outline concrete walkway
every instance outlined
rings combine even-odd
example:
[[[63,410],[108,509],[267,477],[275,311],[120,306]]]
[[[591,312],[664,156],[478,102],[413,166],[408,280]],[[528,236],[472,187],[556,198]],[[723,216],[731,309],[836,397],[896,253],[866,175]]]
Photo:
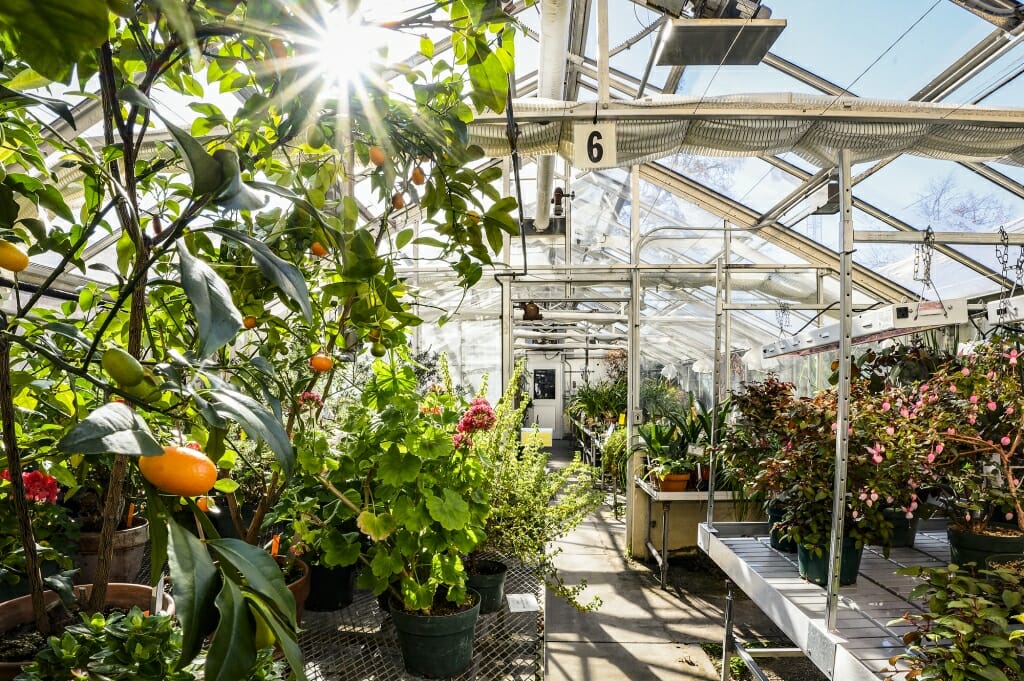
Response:
[[[545,603],[546,651],[546,681],[654,681],[713,680],[719,678],[707,656],[697,644],[701,641],[721,641],[722,613],[699,599],[689,602],[659,587],[650,569],[625,558],[625,522],[614,518],[610,505],[606,504],[576,530],[556,544],[563,550],[556,562],[566,582],[573,584],[584,578],[590,586],[582,599],[585,603],[594,594],[604,602],[598,612],[580,613],[549,593]],[[553,449],[552,466],[568,459],[570,443],[557,440]]]

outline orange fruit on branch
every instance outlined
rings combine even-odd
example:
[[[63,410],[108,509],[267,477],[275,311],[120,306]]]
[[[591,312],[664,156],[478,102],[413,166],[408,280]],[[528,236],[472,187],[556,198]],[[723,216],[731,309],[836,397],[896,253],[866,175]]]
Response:
[[[314,241],[312,244],[310,249],[313,254],[319,257],[325,257],[328,253],[327,248],[317,241]]]
[[[385,152],[380,146],[371,146],[369,150],[369,159],[372,164],[378,167],[382,166],[386,163],[387,157]]]
[[[406,206],[404,197],[401,192],[396,192],[392,197],[391,201],[392,207],[396,210],[401,210]]]
[[[310,366],[314,372],[321,373],[329,371],[333,366],[334,362],[332,358],[326,354],[321,352],[318,352],[310,358],[309,363]]]
[[[247,315],[243,320],[243,325],[245,329],[252,329],[256,327],[258,322],[257,317],[251,315]]]
[[[217,479],[217,467],[204,453],[187,447],[177,446],[165,446],[163,454],[156,456],[143,456],[139,458],[139,467],[143,477],[158,489],[166,493],[184,496],[197,496],[207,494],[213,487]]]
[[[426,177],[424,171],[420,166],[416,166],[412,171],[411,176],[411,180],[413,184],[418,185],[422,185],[426,182]]]

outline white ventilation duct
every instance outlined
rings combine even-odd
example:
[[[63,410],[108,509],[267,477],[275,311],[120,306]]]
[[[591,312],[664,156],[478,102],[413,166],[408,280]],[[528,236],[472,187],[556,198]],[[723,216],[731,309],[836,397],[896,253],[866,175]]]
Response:
[[[541,98],[559,100],[563,95],[566,72],[569,30],[572,0],[541,0],[540,61],[537,96]],[[537,159],[536,204],[534,227],[538,231],[546,231],[549,225],[551,199],[553,184],[555,156],[551,155],[542,155]]]

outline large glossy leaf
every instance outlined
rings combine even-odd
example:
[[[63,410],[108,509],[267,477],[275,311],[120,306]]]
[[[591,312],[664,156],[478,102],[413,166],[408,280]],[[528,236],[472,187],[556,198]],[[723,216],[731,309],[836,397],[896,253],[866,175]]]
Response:
[[[215,205],[234,210],[258,210],[267,204],[267,198],[253,191],[241,178],[241,172],[237,153],[229,149],[218,149],[212,156],[220,163],[223,181],[223,187],[213,200]]]
[[[235,420],[251,438],[264,440],[274,453],[278,462],[286,476],[290,476],[294,466],[295,457],[294,449],[283,425],[269,409],[249,396],[230,389],[224,385],[213,388],[208,395],[214,410],[218,416]]]
[[[16,54],[27,62],[35,71],[52,80],[62,80],[74,62],[86,51],[97,47],[107,38],[110,18],[104,0],[47,0],[43,3],[32,0],[4,0],[0,5],[0,33],[9,33],[13,39]]]
[[[221,228],[213,228],[212,230],[223,237],[243,244],[252,252],[255,260],[262,273],[269,279],[275,283],[282,292],[298,305],[308,323],[312,321],[312,313],[308,288],[305,277],[295,266],[279,257],[264,243],[242,232]]]
[[[199,328],[200,345],[198,354],[202,358],[207,357],[232,340],[242,328],[242,318],[233,301],[230,290],[227,285],[208,264],[190,253],[184,241],[178,240],[178,248],[181,282],[187,296],[192,304]]]
[[[248,183],[252,188],[274,194],[289,201],[313,217],[321,227],[332,231],[336,231],[323,220],[318,210],[307,200],[291,191],[290,189],[272,183],[255,181]]]
[[[60,451],[68,453],[91,455],[110,453],[128,455],[153,456],[163,454],[163,447],[156,441],[144,420],[124,403],[113,402],[101,406],[72,428],[57,446]]]
[[[218,626],[212,637],[204,668],[204,681],[237,681],[241,679],[247,679],[256,659],[255,634],[252,617],[240,587],[232,581],[225,579],[215,601],[219,616]]]
[[[170,540],[168,556],[177,618],[182,627],[182,651],[178,666],[179,670],[200,652],[205,637],[213,628],[217,615],[214,602],[220,581],[216,568],[203,542],[174,521],[169,521]]]
[[[296,627],[294,598],[285,584],[281,569],[274,559],[264,550],[238,539],[228,538],[208,541],[210,549],[221,563],[228,566],[244,578],[248,588],[263,595],[266,600],[271,604],[280,617],[292,627]]]
[[[219,192],[225,186],[225,180],[220,163],[208,153],[202,145],[192,136],[163,117],[149,98],[136,88],[130,86],[121,89],[118,94],[119,98],[134,105],[149,109],[163,122],[174,139],[185,161],[193,183],[193,194],[197,196]]]
[[[259,610],[260,614],[269,625],[277,639],[277,643],[283,653],[291,669],[295,671],[295,681],[306,681],[307,677],[304,672],[303,656],[298,644],[293,628],[289,628],[286,623],[276,616],[273,610],[268,604],[265,599],[254,593],[245,593],[245,597],[249,600],[251,608]]]
[[[60,100],[20,92],[1,85],[0,86],[0,103],[7,102],[12,102],[17,104],[32,105],[42,105],[54,112],[62,119],[69,124],[72,129],[76,129],[75,121],[70,106],[66,103]]]

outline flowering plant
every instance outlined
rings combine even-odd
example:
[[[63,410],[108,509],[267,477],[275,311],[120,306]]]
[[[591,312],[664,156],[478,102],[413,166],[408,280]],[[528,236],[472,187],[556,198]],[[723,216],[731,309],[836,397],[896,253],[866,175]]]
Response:
[[[852,383],[844,527],[860,546],[866,544],[889,545],[894,527],[886,511],[913,517],[919,507],[918,492],[926,458],[922,448],[899,441],[896,429],[888,429],[893,403],[902,404],[901,387],[888,387],[880,393],[872,392],[865,380]],[[776,495],[785,495],[787,512],[783,524],[786,535],[819,555],[825,548],[831,534],[837,422],[837,392],[831,388],[812,397],[792,400],[788,409],[777,414],[769,431],[781,435],[781,448],[776,456],[766,458],[753,480],[757,488]]]
[[[55,562],[66,568],[70,567],[69,553],[73,551],[77,537],[77,528],[71,520],[65,507],[59,504],[60,490],[56,478],[38,470],[22,471],[22,478],[32,520],[37,547],[37,551],[43,560]],[[11,488],[9,470],[3,470],[0,474],[0,508],[4,509],[0,515],[0,581],[7,584],[17,584],[24,576],[25,564],[24,547],[21,542],[9,492]]]
[[[922,471],[935,479],[942,489],[941,499],[955,524],[969,532],[981,532],[995,519],[1013,521],[1024,532],[1024,512],[1021,505],[1021,481],[1014,469],[1021,464],[1021,451],[1024,445],[1024,363],[1017,360],[1024,356],[1021,336],[1004,334],[995,336],[946,362],[926,381],[917,386],[916,396],[902,403],[893,425],[898,435],[915,446],[924,460]]]
[[[336,454],[320,477],[323,484],[346,509],[348,517],[355,517],[358,531],[338,538],[327,558],[331,565],[349,565],[359,560],[364,564],[359,583],[379,594],[388,591],[408,610],[429,612],[450,602],[463,606],[468,600],[463,559],[485,538],[484,526],[489,510],[489,494],[482,463],[474,444],[474,437],[494,426],[495,414],[482,395],[467,403],[455,392],[444,356],[440,357],[442,382],[421,388],[413,365],[393,351],[390,361],[377,360],[359,403],[349,408],[340,423]]]

